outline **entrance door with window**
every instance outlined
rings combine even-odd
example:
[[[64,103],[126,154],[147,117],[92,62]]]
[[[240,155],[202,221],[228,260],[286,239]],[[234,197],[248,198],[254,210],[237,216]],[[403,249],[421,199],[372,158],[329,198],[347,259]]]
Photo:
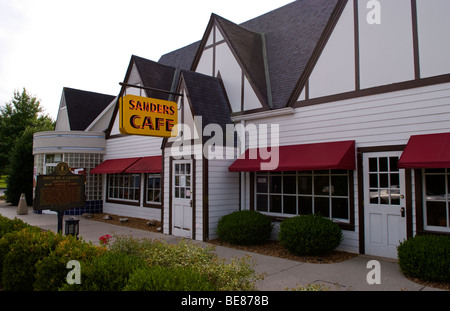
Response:
[[[385,257],[397,258],[397,252],[396,248],[400,242],[406,239],[406,225],[405,186],[405,173],[403,169],[399,169],[397,165],[401,152],[365,153],[363,158],[364,176],[364,208],[365,238],[365,250],[366,254]]]
[[[192,238],[192,223],[193,217],[192,200],[193,196],[192,189],[192,160],[173,160],[172,175],[172,206],[173,210],[172,231],[172,235],[189,238]]]

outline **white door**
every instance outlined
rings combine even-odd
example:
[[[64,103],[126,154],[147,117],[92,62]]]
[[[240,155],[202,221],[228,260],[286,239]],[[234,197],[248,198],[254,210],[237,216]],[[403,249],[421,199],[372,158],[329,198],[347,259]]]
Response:
[[[406,237],[405,175],[404,169],[399,169],[397,165],[401,152],[381,152],[379,153],[368,153],[364,154],[364,203],[365,235],[365,250],[366,254],[385,257],[397,258],[397,252],[396,248]]]
[[[192,206],[192,199],[193,195],[192,190],[192,160],[173,160],[172,175],[172,201],[173,207],[172,234],[181,237],[192,238],[192,217],[193,213]]]

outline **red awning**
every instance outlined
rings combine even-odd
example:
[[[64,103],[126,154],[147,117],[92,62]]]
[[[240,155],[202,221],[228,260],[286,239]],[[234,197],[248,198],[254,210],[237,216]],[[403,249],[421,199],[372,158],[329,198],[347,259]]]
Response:
[[[103,162],[93,169],[89,170],[91,174],[107,174],[122,173],[141,158],[127,158],[123,159],[119,159],[107,160]]]
[[[125,173],[161,173],[162,171],[162,156],[152,156],[150,157],[144,157],[140,159],[132,165],[125,170]]]
[[[335,142],[284,146],[276,147],[272,150],[265,150],[265,148],[251,149],[247,150],[244,155],[235,161],[229,168],[229,172],[240,172],[263,171],[300,171],[311,170],[338,169],[355,170],[356,166],[355,155],[355,141],[344,141],[340,142]],[[277,157],[276,148],[278,148],[278,159]]]
[[[442,133],[440,134],[416,135],[411,137],[398,163],[399,168],[450,168],[450,133]]]

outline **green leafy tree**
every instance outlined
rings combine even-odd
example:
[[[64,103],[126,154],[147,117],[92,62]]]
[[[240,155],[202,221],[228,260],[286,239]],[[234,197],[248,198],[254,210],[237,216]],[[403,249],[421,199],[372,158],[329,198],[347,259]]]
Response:
[[[47,115],[43,115],[43,109],[40,104],[39,100],[35,97],[28,94],[25,88],[20,92],[15,90],[13,98],[10,102],[6,103],[4,107],[0,107],[0,173],[4,173],[8,171],[8,167],[11,160],[11,153],[17,141],[22,135],[27,127],[37,126],[43,123],[52,124],[53,120]]]
[[[16,206],[20,198],[20,194],[25,192],[28,204],[32,203],[33,172],[34,160],[32,152],[33,136],[35,132],[54,130],[54,121],[47,115],[43,115],[43,109],[36,97],[29,95],[24,87],[22,92],[15,91],[13,99],[3,107],[0,108],[0,173],[8,174],[6,195],[9,202]]]
[[[33,141],[33,135],[35,132],[54,130],[53,122],[51,122],[47,119],[43,118],[39,118],[34,126],[26,128],[21,137],[16,142],[11,153],[11,161],[9,167],[6,193],[7,201],[13,205],[18,205],[21,193],[25,193],[28,205],[32,205],[33,199],[32,193],[33,191],[33,179],[34,157],[32,153]]]

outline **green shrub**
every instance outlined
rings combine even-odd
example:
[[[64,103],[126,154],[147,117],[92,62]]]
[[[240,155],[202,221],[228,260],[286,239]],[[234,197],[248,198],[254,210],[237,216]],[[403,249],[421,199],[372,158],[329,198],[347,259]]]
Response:
[[[34,284],[34,290],[39,291],[56,291],[66,283],[66,276],[69,271],[66,267],[67,263],[72,260],[78,260],[83,267],[90,260],[95,257],[97,257],[106,252],[106,248],[98,247],[80,240],[77,240],[76,237],[70,235],[63,238],[56,246],[54,250],[47,256],[35,264],[36,271],[35,276],[36,280]]]
[[[11,219],[8,218],[1,215],[0,216],[0,239],[6,234],[12,232],[18,231],[24,228],[28,228],[31,227],[30,225],[17,218]]]
[[[220,239],[230,244],[245,245],[253,245],[264,244],[269,240],[273,226],[270,218],[256,211],[244,210],[246,211],[237,211],[222,217],[218,222],[217,233]]]
[[[337,247],[342,242],[342,232],[339,226],[331,220],[319,215],[302,215],[284,220],[280,225],[279,242],[282,245],[295,255],[321,255],[329,253]]]
[[[213,284],[209,281],[207,276],[192,268],[186,268],[178,267],[172,268],[157,266],[147,267],[136,270],[130,277],[124,290],[129,291],[212,291],[215,289]]]
[[[228,262],[224,259],[222,259],[212,252],[214,250],[211,246],[205,248],[188,241],[181,241],[176,244],[172,244],[162,241],[154,241],[151,247],[145,251],[146,259],[147,264],[151,266],[159,266],[171,268],[190,268],[207,276],[209,280],[214,286],[215,290],[232,291],[245,291],[256,290],[255,282],[263,276],[256,274],[253,268],[254,264],[250,262],[249,257],[235,258]]]
[[[445,236],[427,235],[425,236],[416,236],[408,240],[401,242],[397,248],[398,253],[399,265],[403,273],[408,276],[417,278],[426,281],[439,281],[450,282],[450,236]]]
[[[98,257],[94,257],[91,261],[81,265],[81,284],[65,284],[59,289],[66,291],[121,291],[126,285],[131,274],[137,269],[145,267],[145,262],[140,258],[136,256],[123,253],[111,252],[108,251]]]
[[[43,232],[39,230],[26,228],[11,234],[10,238],[12,243],[9,248],[9,252],[4,256],[2,277],[4,290],[33,290],[33,285],[35,281],[35,264],[40,260],[47,256],[64,237],[49,231]]]
[[[133,255],[140,257],[144,257],[145,250],[152,247],[152,241],[147,239],[137,239],[130,236],[115,236],[115,241],[109,245],[109,249],[111,252],[122,253]]]

